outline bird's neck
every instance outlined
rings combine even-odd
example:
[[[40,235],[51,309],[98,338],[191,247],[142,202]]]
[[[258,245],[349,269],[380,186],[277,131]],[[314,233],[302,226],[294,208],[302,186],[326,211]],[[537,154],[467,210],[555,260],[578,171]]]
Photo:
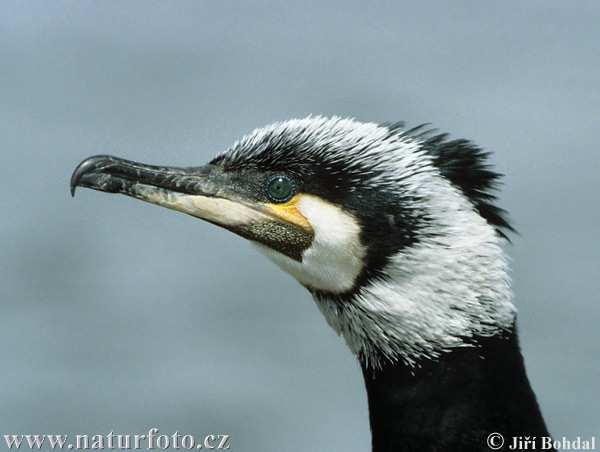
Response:
[[[519,347],[515,328],[511,332],[496,336],[478,339],[476,346],[458,348],[444,353],[436,360],[424,360],[417,368],[400,363],[389,364],[377,370],[362,366],[367,390],[372,435],[373,451],[378,452],[459,450],[463,451],[490,450],[485,440],[492,433],[501,433],[507,442],[513,442],[512,438],[522,436],[548,436],[547,430],[525,372],[523,360]]]

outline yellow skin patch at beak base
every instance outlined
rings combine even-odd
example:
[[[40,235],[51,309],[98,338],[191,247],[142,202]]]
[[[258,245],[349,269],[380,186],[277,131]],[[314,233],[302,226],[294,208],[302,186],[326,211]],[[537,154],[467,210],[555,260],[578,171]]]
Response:
[[[285,203],[277,204],[273,203],[265,205],[270,214],[288,223],[294,224],[307,231],[312,231],[312,227],[310,223],[298,208],[298,204],[302,200],[303,194],[298,194]]]

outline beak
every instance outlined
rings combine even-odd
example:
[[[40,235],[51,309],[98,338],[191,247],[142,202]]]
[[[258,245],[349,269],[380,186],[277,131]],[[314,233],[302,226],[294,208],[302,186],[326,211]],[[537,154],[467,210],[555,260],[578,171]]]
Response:
[[[308,224],[268,204],[258,202],[235,188],[236,184],[231,180],[230,176],[214,165],[207,165],[199,167],[169,167],[149,165],[106,155],[101,155],[88,158],[81,162],[73,172],[70,183],[71,193],[74,196],[77,187],[85,187],[109,193],[118,193],[185,213],[225,228],[247,239],[262,243],[300,261],[302,250],[308,247],[312,241],[313,231]]]
[[[121,193],[134,196],[140,185],[155,187],[185,193],[211,193],[211,188],[207,182],[208,167],[190,168],[164,167],[144,164],[108,155],[98,155],[86,159],[77,166],[72,175],[70,184],[72,197],[75,195],[76,187],[81,186],[112,193]]]

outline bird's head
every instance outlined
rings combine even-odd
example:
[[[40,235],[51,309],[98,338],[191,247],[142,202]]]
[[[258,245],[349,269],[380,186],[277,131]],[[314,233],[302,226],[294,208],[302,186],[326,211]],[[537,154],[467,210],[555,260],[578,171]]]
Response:
[[[510,230],[501,210],[494,206],[492,192],[499,176],[486,166],[487,154],[465,140],[450,141],[423,128],[405,130],[401,124],[381,125],[337,118],[311,117],[278,123],[251,132],[205,166],[180,168],[147,165],[110,156],[96,156],[85,160],[76,168],[71,181],[72,192],[77,185],[111,193],[119,193],[176,210],[221,226],[253,242],[265,254],[312,292],[330,325],[345,338],[351,349],[367,364],[377,365],[401,359],[410,365],[456,346],[471,345],[473,338],[489,335],[511,326],[514,316],[505,261],[500,245],[504,230]]]

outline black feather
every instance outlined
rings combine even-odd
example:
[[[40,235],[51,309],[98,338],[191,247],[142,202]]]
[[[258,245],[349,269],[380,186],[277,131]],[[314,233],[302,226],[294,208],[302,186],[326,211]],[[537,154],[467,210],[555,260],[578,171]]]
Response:
[[[514,228],[509,222],[507,212],[496,205],[497,197],[495,193],[500,186],[503,174],[493,171],[489,161],[490,153],[466,139],[460,139],[448,140],[448,134],[442,133],[436,134],[434,129],[427,129],[427,123],[403,132],[397,131],[404,136],[409,136],[422,142],[423,148],[432,156],[434,165],[438,168],[443,176],[460,189],[469,199],[482,217],[486,219],[488,223],[494,226],[498,234],[509,241],[508,232],[516,232]]]

